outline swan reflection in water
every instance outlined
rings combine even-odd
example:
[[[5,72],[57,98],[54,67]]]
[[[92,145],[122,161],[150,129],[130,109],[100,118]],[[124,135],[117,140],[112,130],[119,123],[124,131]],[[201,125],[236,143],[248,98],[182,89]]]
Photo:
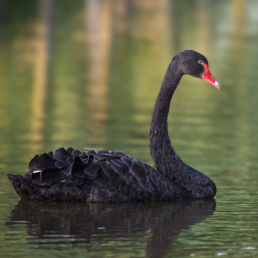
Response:
[[[105,249],[110,252],[122,246],[117,246],[118,241],[130,241],[131,252],[135,252],[134,243],[145,241],[141,248],[146,248],[146,257],[163,257],[181,230],[186,229],[212,215],[215,210],[216,204],[214,199],[200,199],[177,202],[150,203],[104,204],[96,204],[90,203],[84,204],[64,202],[47,202],[20,200],[11,213],[6,224],[7,228],[24,221],[29,238],[27,238],[28,243],[39,248],[50,249],[57,247],[59,249],[67,245],[67,248],[75,247],[80,248],[90,248],[96,243],[100,244],[101,250]],[[138,244],[135,248],[139,248]]]

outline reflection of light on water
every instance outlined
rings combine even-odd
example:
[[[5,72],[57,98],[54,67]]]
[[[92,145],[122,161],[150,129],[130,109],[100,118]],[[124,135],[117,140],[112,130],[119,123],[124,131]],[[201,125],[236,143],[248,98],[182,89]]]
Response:
[[[52,26],[53,26],[51,17],[53,9],[53,2],[50,0],[45,0],[47,1],[42,1],[41,16],[36,28],[37,29],[36,50],[35,62],[34,75],[34,81],[32,97],[32,107],[31,132],[31,137],[33,141],[33,152],[38,153],[42,146],[42,141],[44,137],[42,132],[44,125],[46,103],[47,93],[48,75],[50,54],[50,40]]]
[[[242,245],[249,245],[249,246],[241,248],[241,249],[245,250],[249,250],[256,249],[258,248],[250,245],[257,245],[257,243],[242,243]]]
[[[105,136],[106,127],[105,123],[108,118],[108,94],[109,90],[108,88],[110,59],[111,39],[112,12],[111,5],[112,5],[111,1],[107,1],[101,2],[93,0],[89,1],[85,0],[85,15],[87,47],[87,52],[89,60],[89,69],[88,73],[89,78],[87,88],[87,101],[89,108],[90,120],[87,127],[90,129],[88,142],[91,142],[94,137],[94,142],[104,146],[106,141]]]

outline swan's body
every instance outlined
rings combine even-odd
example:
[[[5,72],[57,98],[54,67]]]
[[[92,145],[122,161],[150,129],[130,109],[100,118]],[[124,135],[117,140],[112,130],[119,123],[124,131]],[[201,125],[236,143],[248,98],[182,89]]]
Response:
[[[70,201],[95,202],[126,202],[147,200],[158,201],[199,198],[210,198],[215,196],[216,192],[216,186],[210,178],[185,164],[176,154],[170,142],[167,129],[167,119],[171,98],[182,76],[186,74],[205,79],[218,88],[219,86],[210,73],[208,69],[208,63],[206,58],[195,51],[187,50],[178,53],[172,60],[165,75],[154,109],[151,123],[150,134],[150,148],[152,157],[157,170],[144,163],[138,161],[130,156],[118,151],[94,151],[94,150],[82,152],[71,148],[65,149],[61,148],[47,154],[38,155],[33,158],[29,164],[29,171],[23,176],[9,174],[8,176],[12,183],[14,188],[19,196],[26,199],[42,199]]]

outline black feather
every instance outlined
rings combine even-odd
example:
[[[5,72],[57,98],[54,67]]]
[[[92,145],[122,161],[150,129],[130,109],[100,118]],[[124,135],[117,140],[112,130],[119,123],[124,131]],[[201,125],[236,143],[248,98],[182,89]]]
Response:
[[[67,164],[74,164],[74,157],[70,157],[66,159]]]
[[[78,150],[74,149],[71,154],[73,156],[78,156],[82,153]]]
[[[99,163],[96,161],[94,160],[92,161],[85,167],[84,172],[92,178],[96,177],[97,173],[101,167]]]
[[[88,156],[93,155],[94,156],[95,155],[97,151],[95,150],[88,150],[90,151],[85,151],[85,152]]]
[[[67,162],[60,160],[59,160],[55,162],[55,166],[58,168],[62,168],[67,166]]]
[[[138,185],[138,180],[136,178],[136,176],[135,178],[132,174],[129,178],[130,179],[130,183],[135,187],[139,186]]]
[[[145,177],[146,177],[146,172],[144,168],[136,162],[133,162],[132,167],[131,165],[130,170],[134,176],[138,179]]]
[[[35,162],[35,161],[39,155],[35,155],[35,156],[29,163],[29,174],[31,175],[32,172],[34,168]]]
[[[141,191],[139,191],[138,194],[138,196],[137,196],[139,200],[145,200],[146,198],[145,192]]]
[[[131,184],[130,177],[126,174],[124,177],[124,179],[126,183],[126,184],[130,185]]]
[[[127,156],[126,154],[120,151],[114,151],[114,154],[121,157],[122,155],[122,157]]]
[[[68,147],[67,149],[66,147],[66,152],[68,152],[71,156],[74,149],[70,147]]]
[[[123,162],[121,161],[123,160],[117,159],[111,159],[110,162],[111,162],[111,166],[115,172],[122,176],[124,176],[128,170],[128,166]]]
[[[121,160],[129,167],[131,167],[133,162],[132,163],[132,159],[129,159],[126,155],[125,157],[121,157]]]
[[[49,152],[46,154],[52,158],[54,158],[53,153],[54,152]]]
[[[138,181],[140,186],[146,191],[149,191],[149,189],[147,185],[147,179],[145,178],[140,178],[142,179],[138,179],[140,180]]]
[[[110,178],[106,175],[103,173],[101,174],[95,178],[94,179],[93,181],[100,187],[104,189],[108,189],[112,188],[109,182]]]
[[[62,181],[61,180],[61,171],[57,171],[54,169],[47,169],[43,170],[41,174],[42,174],[42,179],[40,183],[37,184],[44,185],[50,185],[54,183]]]
[[[120,193],[125,194],[125,188],[126,184],[124,180],[123,182],[120,183],[118,189]]]
[[[132,186],[128,184],[127,184],[124,189],[125,189],[125,193],[126,195],[130,195],[130,190],[131,192]]]
[[[56,160],[52,158],[48,155],[45,153],[37,157],[36,158],[34,161],[34,169],[37,170],[42,170],[48,168],[55,168],[55,164]]]
[[[65,161],[66,159],[67,158],[73,156],[71,155],[63,148],[58,148],[60,149],[55,150],[53,153],[54,158],[58,160],[62,160]]]
[[[148,184],[153,192],[158,191],[158,185],[156,184],[152,178],[154,178],[150,176],[146,179],[148,180]]]
[[[100,161],[99,164],[100,164],[102,169],[104,173],[110,177],[110,178],[116,175],[116,173],[111,167],[107,166],[106,162],[104,161]]]
[[[124,182],[123,178],[122,178],[118,175],[113,177],[109,180],[109,182],[110,186],[115,189],[118,188],[119,185],[123,182]]]
[[[66,176],[70,176],[72,172],[73,165],[68,165],[67,167],[62,169],[63,174]]]

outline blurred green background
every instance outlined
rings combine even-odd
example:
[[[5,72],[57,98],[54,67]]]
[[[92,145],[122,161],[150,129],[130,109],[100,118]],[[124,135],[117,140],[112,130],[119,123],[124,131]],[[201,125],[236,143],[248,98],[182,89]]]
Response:
[[[206,224],[197,224],[194,230],[204,230],[205,244],[188,237],[191,232],[185,231],[174,245],[179,257],[185,257],[180,253],[190,241],[193,245],[187,256],[197,249],[203,256],[208,247],[211,256],[220,253],[232,254],[232,257],[243,257],[240,251],[243,243],[252,243],[253,249],[245,249],[244,254],[254,258],[257,243],[256,228],[257,197],[258,139],[257,131],[258,125],[258,86],[258,1],[254,0],[139,0],[78,0],[74,1],[46,0],[39,1],[31,0],[0,0],[0,166],[1,200],[0,209],[2,246],[9,246],[9,242],[4,240],[6,229],[3,225],[10,211],[19,199],[6,178],[7,173],[24,174],[27,170],[27,163],[35,155],[62,147],[72,147],[80,150],[91,149],[120,150],[153,166],[148,146],[148,135],[152,111],[165,71],[173,56],[179,51],[186,49],[196,50],[208,58],[211,72],[221,86],[221,91],[201,80],[186,76],[182,79],[173,99],[169,119],[169,131],[172,143],[177,153],[185,162],[211,177],[217,185],[216,212]],[[18,234],[24,234],[24,229],[20,228]],[[225,239],[229,239],[225,248]],[[247,215],[242,217],[243,210]],[[236,226],[229,228],[230,223]],[[28,246],[24,243],[23,250]]]

